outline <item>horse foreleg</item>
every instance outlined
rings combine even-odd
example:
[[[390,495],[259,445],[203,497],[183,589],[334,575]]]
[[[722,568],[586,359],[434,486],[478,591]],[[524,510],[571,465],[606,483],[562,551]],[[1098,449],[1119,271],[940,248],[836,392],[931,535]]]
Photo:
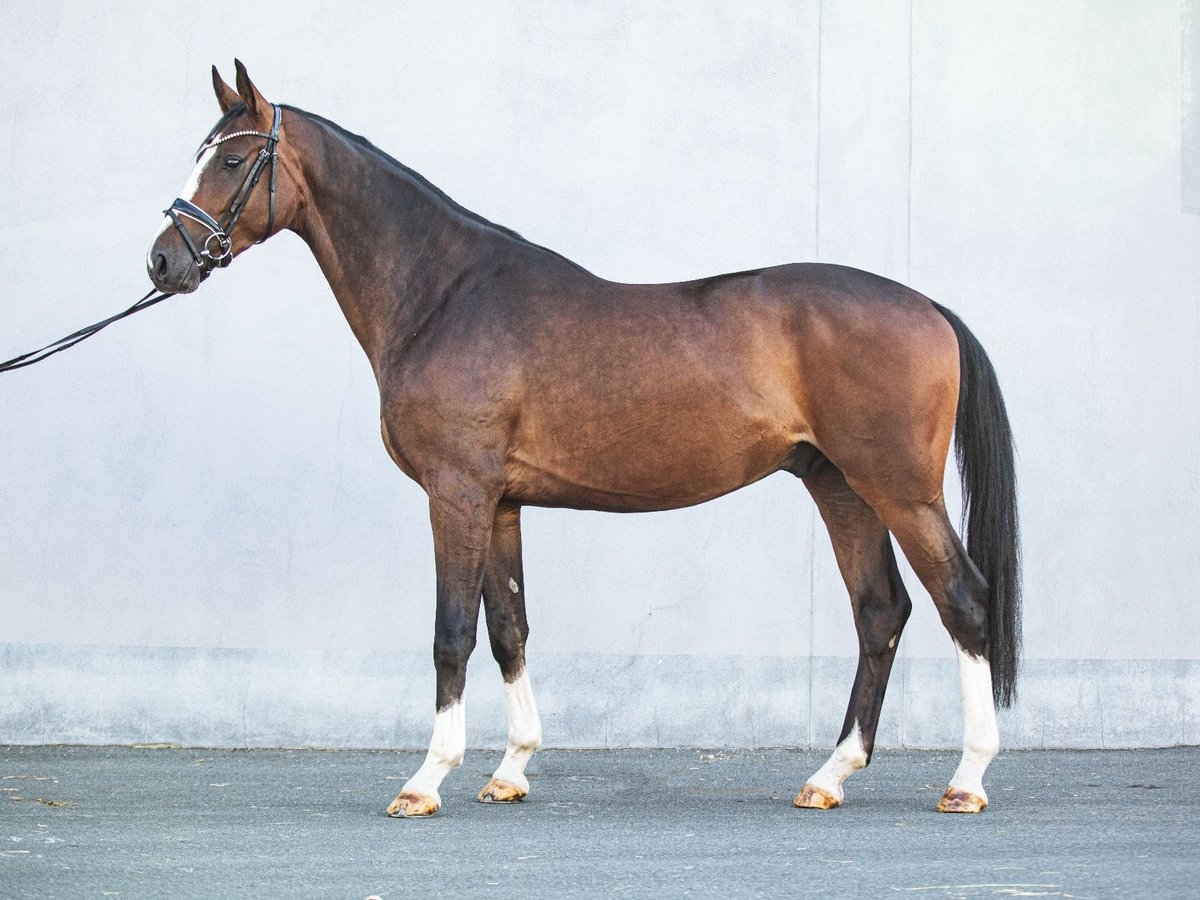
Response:
[[[483,600],[491,648],[504,680],[508,722],[507,746],[505,756],[489,782],[477,796],[481,802],[516,802],[524,799],[530,789],[524,769],[535,751],[541,746],[542,730],[525,662],[525,645],[529,632],[525,610],[520,527],[520,507],[502,507],[498,511],[494,522],[483,582]]]
[[[465,715],[463,700],[467,662],[475,645],[482,578],[496,504],[483,492],[472,492],[455,483],[445,492],[430,489],[430,505],[436,562],[437,582],[434,652],[436,675],[436,703],[433,733],[426,759],[387,809],[388,815],[398,817],[429,816],[441,807],[439,786],[448,773],[463,763],[466,742]]]
[[[872,754],[880,713],[900,635],[911,610],[911,603],[901,579],[887,529],[872,509],[848,486],[841,472],[826,460],[804,479],[826,523],[841,572],[849,592],[859,641],[859,665],[838,744],[827,762],[809,778],[795,800],[796,807],[827,809],[839,805],[844,798],[843,783],[854,772],[868,765]]]

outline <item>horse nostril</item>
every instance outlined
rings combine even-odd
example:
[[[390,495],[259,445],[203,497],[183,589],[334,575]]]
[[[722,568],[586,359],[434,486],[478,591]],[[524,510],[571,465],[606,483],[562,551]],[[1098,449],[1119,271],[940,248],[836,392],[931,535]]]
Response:
[[[154,274],[159,277],[163,277],[166,275],[167,267],[167,261],[164,253],[160,252],[155,255],[154,262]]]

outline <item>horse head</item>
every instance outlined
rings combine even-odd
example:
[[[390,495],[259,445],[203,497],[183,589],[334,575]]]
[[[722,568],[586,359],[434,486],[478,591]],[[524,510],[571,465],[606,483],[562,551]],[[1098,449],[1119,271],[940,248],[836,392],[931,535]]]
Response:
[[[214,268],[223,267],[252,244],[259,243],[291,222],[300,204],[299,184],[287,174],[284,110],[266,100],[250,79],[242,62],[235,61],[237,90],[225,83],[214,65],[212,72],[213,86],[222,116],[199,147],[193,172],[179,196],[164,213],[166,218],[147,255],[147,267],[151,280],[160,291],[176,293],[193,292]]]

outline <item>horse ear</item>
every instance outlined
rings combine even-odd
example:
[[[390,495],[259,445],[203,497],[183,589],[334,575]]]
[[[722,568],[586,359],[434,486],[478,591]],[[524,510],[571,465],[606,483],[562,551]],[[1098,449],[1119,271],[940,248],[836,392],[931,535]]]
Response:
[[[241,99],[246,105],[248,111],[254,119],[266,120],[270,117],[271,105],[262,95],[250,80],[245,67],[240,60],[235,59],[236,79],[237,89]]]
[[[220,75],[215,64],[212,68],[212,81],[215,94],[222,113],[226,113],[235,105],[243,101],[238,93],[225,82]]]

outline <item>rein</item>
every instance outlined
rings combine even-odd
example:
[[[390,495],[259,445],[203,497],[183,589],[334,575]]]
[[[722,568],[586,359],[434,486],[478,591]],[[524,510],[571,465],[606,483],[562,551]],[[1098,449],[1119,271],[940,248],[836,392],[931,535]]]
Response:
[[[232,254],[232,240],[230,236],[266,166],[270,164],[268,223],[265,232],[255,243],[263,243],[274,230],[277,154],[281,117],[281,107],[273,105],[274,114],[271,132],[239,131],[209,141],[201,147],[199,155],[228,140],[244,136],[262,137],[265,142],[222,221],[218,221],[198,206],[182,198],[177,198],[164,213],[179,232],[197,267],[204,269],[205,259],[214,266],[222,268],[230,265]],[[74,346],[119,320],[148,308],[175,295],[153,289],[129,308],[108,318],[79,330],[37,350],[26,353],[0,363],[0,373],[27,367]],[[210,232],[199,247],[181,221],[181,216],[196,222]]]
[[[62,338],[42,348],[0,363],[0,373],[14,370],[32,365],[71,347],[92,336],[112,323],[156,304],[176,294],[170,293],[159,293],[153,289],[129,308],[102,321],[86,327]]]

